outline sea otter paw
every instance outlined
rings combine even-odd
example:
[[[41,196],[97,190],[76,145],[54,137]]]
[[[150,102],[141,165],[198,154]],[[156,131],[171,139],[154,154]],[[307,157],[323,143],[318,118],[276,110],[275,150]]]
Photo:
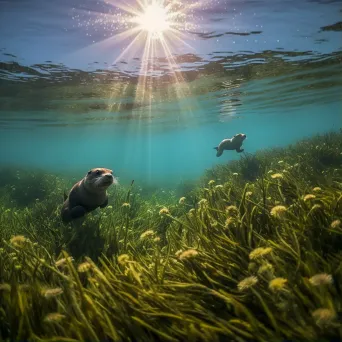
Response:
[[[86,209],[83,207],[81,206],[77,206],[73,208],[72,209],[70,212],[70,217],[71,215],[72,219],[76,219],[82,217],[86,214]]]

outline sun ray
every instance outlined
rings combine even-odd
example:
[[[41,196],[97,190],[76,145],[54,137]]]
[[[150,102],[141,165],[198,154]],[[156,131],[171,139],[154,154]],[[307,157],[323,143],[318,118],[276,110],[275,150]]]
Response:
[[[109,1],[107,0],[106,3],[111,4],[113,8],[118,8],[124,11],[125,12],[130,14],[134,16],[139,16],[144,7],[144,5],[138,0],[136,1],[137,3],[140,7],[140,11],[132,6],[126,3],[124,3],[121,1],[113,0]]]
[[[116,31],[115,35],[88,46],[88,48],[101,50],[116,47],[113,51],[113,62],[118,71],[126,72],[132,59],[140,58],[139,62],[134,61],[133,67],[140,63],[138,70],[128,71],[132,73],[137,73],[138,81],[131,80],[123,81],[121,86],[112,87],[108,109],[112,112],[119,112],[127,107],[123,105],[126,100],[126,94],[131,92],[134,86],[134,104],[131,115],[137,118],[138,127],[132,123],[132,129],[142,129],[143,119],[152,120],[154,113],[153,106],[163,100],[165,96],[176,101],[179,108],[176,114],[179,118],[183,115],[186,120],[191,120],[193,114],[190,106],[186,100],[191,93],[190,88],[183,76],[182,67],[182,60],[175,56],[175,51],[179,48],[193,51],[195,50],[188,42],[194,38],[189,33],[197,24],[191,11],[198,6],[175,0],[135,0],[131,0],[130,4],[121,0],[108,0],[104,3],[113,7],[113,11],[98,19],[98,23],[103,20],[104,25],[111,27]],[[155,77],[159,75],[165,75],[170,82],[164,82],[165,78]],[[115,64],[121,61],[125,60],[125,64]]]
[[[182,73],[182,60],[175,55],[179,47],[182,52],[189,49],[194,50],[188,42],[192,40],[192,36],[187,33],[192,16],[188,16],[187,12],[190,7],[186,2],[174,5],[174,0],[135,0],[135,6],[131,0],[131,5],[118,0],[105,1],[115,7],[112,11],[122,10],[122,16],[109,14],[103,17],[107,28],[112,27],[112,37],[106,38],[87,47],[94,49],[103,50],[112,48],[111,55],[112,60],[116,63],[123,59],[129,64],[133,61],[134,68],[138,65],[138,69],[133,72],[138,74],[113,83],[113,85],[108,87],[108,117],[131,120],[125,122],[125,132],[129,137],[129,142],[143,143],[146,149],[145,170],[147,174],[152,175],[151,168],[154,162],[152,132],[154,126],[149,124],[156,116],[161,117],[165,112],[159,112],[159,104],[165,100],[172,100],[172,120],[179,125],[189,121],[195,125],[193,111],[196,106],[195,100],[188,101],[188,95],[191,95],[190,88]],[[121,64],[117,66],[118,71],[126,72],[127,64]],[[152,22],[153,17],[160,16],[156,22]],[[124,149],[130,149],[132,145],[124,145]],[[131,155],[132,151],[126,151],[125,156]],[[126,107],[126,103],[131,104],[132,100],[133,106]],[[140,61],[134,61],[135,57],[139,57]],[[166,77],[155,77],[161,75]]]
[[[73,54],[79,54],[84,53],[90,50],[105,49],[112,49],[113,45],[117,45],[120,41],[122,41],[126,40],[131,37],[135,34],[138,34],[142,32],[136,27],[133,28],[125,31],[118,34],[114,36],[109,37],[105,39],[89,45],[83,48],[77,50],[72,53]]]
[[[143,36],[143,32],[141,31],[140,31],[127,47],[119,56],[115,59],[114,64],[116,63],[128,53],[131,47],[133,47],[136,42],[141,36],[142,34]]]
[[[182,39],[181,38],[182,35],[185,39],[186,35],[183,33],[171,28],[169,34],[172,38],[176,39],[189,48],[193,50],[195,50],[195,48],[193,47],[184,40]]]

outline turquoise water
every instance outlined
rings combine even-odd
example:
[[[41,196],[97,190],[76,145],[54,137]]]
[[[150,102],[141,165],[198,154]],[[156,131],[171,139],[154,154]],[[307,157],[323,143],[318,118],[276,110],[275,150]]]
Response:
[[[338,25],[342,8],[341,1],[226,1],[186,2],[185,7],[194,4],[188,11],[184,11],[179,28],[182,41],[173,38],[167,41],[169,54],[167,59],[156,38],[154,54],[147,57],[142,54],[147,35],[141,37],[134,49],[120,57],[121,53],[133,41],[134,37],[119,42],[118,36],[125,28],[121,21],[111,26],[117,19],[117,13],[126,13],[119,4],[91,1],[48,1],[1,1],[0,22],[0,133],[0,162],[2,166],[36,169],[80,178],[92,167],[104,167],[113,169],[120,182],[127,185],[133,179],[139,184],[171,188],[184,181],[195,180],[202,176],[205,170],[217,164],[240,158],[236,152],[227,151],[218,159],[214,148],[222,140],[240,132],[248,135],[243,147],[249,154],[261,149],[285,146],[305,137],[342,128],[341,24]],[[15,28],[10,24],[14,19],[17,24]]]

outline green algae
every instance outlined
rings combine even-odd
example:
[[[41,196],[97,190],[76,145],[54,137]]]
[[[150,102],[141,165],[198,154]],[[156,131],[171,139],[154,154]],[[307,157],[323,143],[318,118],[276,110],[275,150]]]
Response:
[[[183,194],[184,198],[152,196],[147,200],[141,197],[135,187],[110,189],[110,206],[76,224],[63,227],[58,216],[63,192],[71,183],[55,176],[22,172],[8,184],[3,184],[0,200],[0,280],[0,339],[6,341],[216,341],[281,341],[285,340],[308,341],[328,341],[342,339],[342,250],[342,132],[306,139],[286,148],[261,151],[253,155],[244,155],[240,160],[208,170],[198,186]],[[39,201],[36,194],[37,184],[33,186],[32,179],[39,178]],[[27,194],[24,203],[20,194]]]

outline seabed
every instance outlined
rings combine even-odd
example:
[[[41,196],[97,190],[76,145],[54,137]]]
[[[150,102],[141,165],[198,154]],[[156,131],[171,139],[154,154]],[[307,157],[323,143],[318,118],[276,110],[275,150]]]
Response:
[[[339,341],[342,337],[342,132],[332,132],[301,141],[285,148],[261,151],[253,155],[243,154],[240,160],[209,169],[194,188],[171,193],[166,200],[157,193],[145,199],[136,189],[136,185],[111,187],[108,207],[88,216],[84,220],[65,226],[61,222],[59,213],[63,200],[63,191],[70,188],[73,182],[53,175],[8,168],[2,170],[0,197],[0,341],[7,341],[273,341]]]

